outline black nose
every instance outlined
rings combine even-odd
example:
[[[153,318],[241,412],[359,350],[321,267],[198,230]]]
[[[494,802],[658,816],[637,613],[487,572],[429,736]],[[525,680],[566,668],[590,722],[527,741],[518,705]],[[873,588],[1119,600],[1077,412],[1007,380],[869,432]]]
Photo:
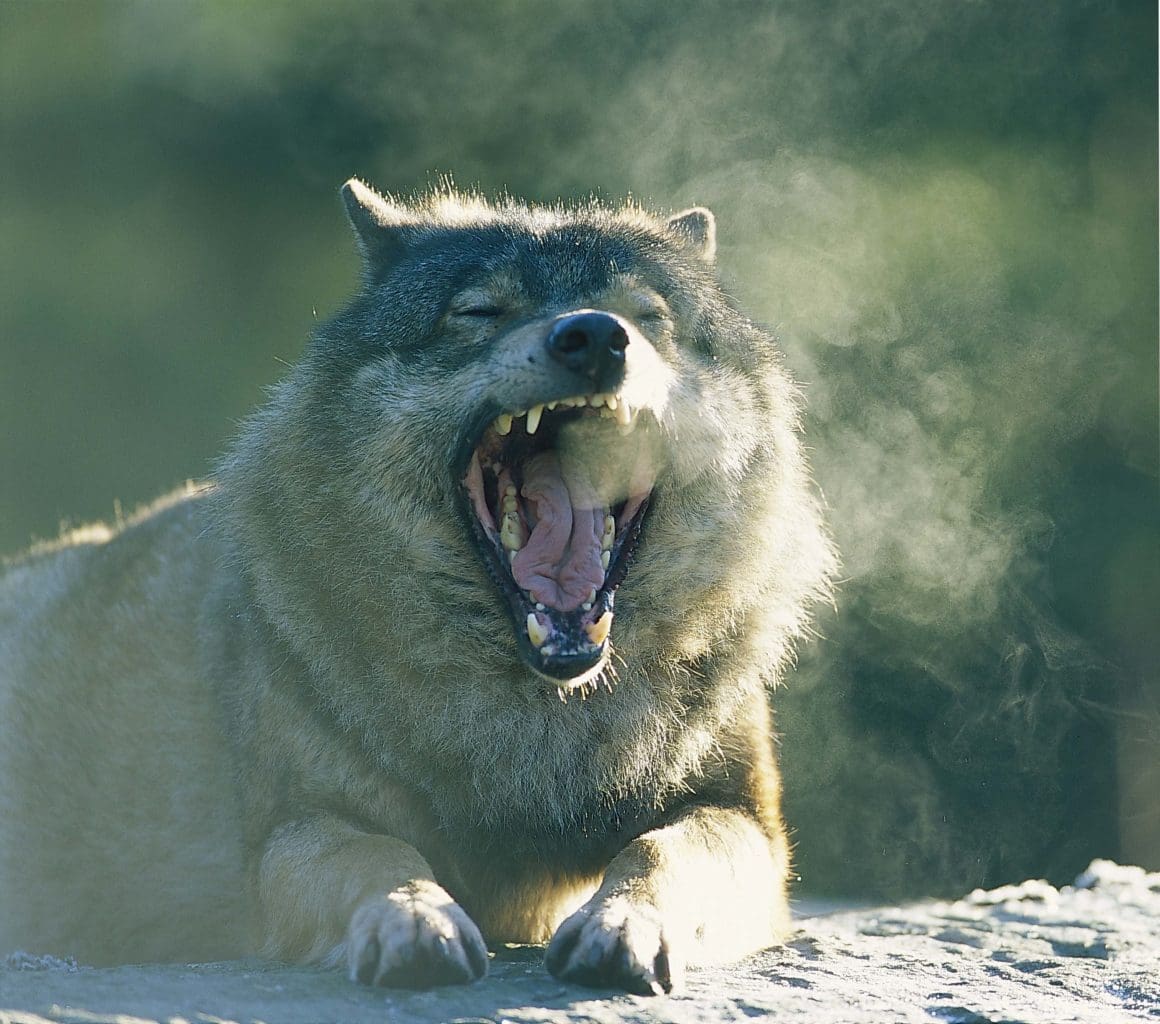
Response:
[[[554,324],[544,343],[551,357],[565,367],[589,379],[598,391],[609,390],[619,384],[623,377],[625,354],[629,339],[622,322],[610,314],[596,311],[587,311],[561,316]]]

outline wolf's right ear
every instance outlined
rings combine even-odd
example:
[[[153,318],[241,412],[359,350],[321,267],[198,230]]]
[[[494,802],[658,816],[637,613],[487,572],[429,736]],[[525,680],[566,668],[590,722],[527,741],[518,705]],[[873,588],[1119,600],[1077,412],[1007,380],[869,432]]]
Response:
[[[356,233],[360,251],[369,269],[390,261],[404,246],[406,229],[415,223],[413,214],[405,208],[392,203],[357,178],[351,178],[343,185],[341,192],[348,217]]]

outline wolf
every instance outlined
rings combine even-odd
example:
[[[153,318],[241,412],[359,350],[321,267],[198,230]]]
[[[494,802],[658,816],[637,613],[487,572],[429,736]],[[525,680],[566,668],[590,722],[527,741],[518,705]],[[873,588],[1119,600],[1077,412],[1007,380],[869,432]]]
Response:
[[[90,964],[264,957],[341,966],[359,983],[418,987],[478,979],[498,943],[546,943],[546,967],[561,979],[649,994],[673,989],[688,965],[727,961],[775,943],[786,934],[788,851],[767,700],[827,590],[835,562],[799,440],[800,398],[772,339],[735,308],[715,278],[716,221],[701,207],[663,217],[631,204],[530,205],[443,190],[402,202],[353,179],[342,190],[364,263],[361,287],[349,305],[316,331],[300,361],[243,429],[210,481],[169,497],[114,528],[92,527],[15,559],[0,582],[0,948],[71,954]]]

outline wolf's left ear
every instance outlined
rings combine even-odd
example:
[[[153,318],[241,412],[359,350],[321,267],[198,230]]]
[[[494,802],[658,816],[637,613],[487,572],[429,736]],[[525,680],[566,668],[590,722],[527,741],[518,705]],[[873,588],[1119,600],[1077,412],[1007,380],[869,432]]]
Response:
[[[357,178],[351,178],[343,185],[341,192],[348,217],[356,233],[360,250],[368,267],[379,265],[390,260],[404,246],[406,229],[414,224],[414,216],[410,211],[389,201]]]
[[[668,229],[681,238],[706,262],[713,262],[716,251],[716,235],[715,218],[711,211],[702,207],[694,207],[672,216],[667,223]]]

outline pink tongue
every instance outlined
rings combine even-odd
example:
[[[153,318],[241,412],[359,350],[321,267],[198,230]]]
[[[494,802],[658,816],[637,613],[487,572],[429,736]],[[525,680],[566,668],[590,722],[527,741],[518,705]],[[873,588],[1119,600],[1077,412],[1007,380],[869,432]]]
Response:
[[[556,453],[549,451],[535,456],[525,464],[522,492],[532,533],[511,564],[515,581],[538,602],[562,611],[572,611],[588,600],[593,590],[599,590],[605,580],[601,560],[601,543],[605,510],[589,481],[578,467],[562,465]]]

